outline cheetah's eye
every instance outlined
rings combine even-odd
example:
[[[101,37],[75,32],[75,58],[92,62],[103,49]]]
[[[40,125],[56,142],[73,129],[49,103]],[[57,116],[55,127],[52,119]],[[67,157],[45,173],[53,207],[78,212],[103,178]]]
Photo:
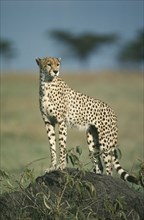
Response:
[[[46,64],[51,67],[51,63]]]
[[[60,64],[57,64],[57,66],[60,66]]]

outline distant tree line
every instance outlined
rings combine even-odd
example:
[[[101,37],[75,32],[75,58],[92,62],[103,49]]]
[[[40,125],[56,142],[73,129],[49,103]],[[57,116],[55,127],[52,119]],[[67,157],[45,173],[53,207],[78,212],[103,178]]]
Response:
[[[70,58],[74,57],[75,59],[79,59],[80,63],[87,65],[87,63],[90,58],[94,53],[98,53],[101,47],[104,46],[116,43],[119,39],[119,37],[115,34],[103,34],[85,33],[77,35],[74,34],[68,31],[62,30],[54,30],[50,32],[45,33],[49,36],[65,48],[66,45],[68,50],[68,55]],[[144,30],[139,30],[141,31],[138,31],[136,36],[133,40],[129,41],[122,45],[121,49],[118,52],[117,59],[120,64],[126,66],[135,66],[137,67],[143,63],[144,59]],[[6,39],[0,39],[0,58],[3,59],[8,62],[17,55],[17,52],[14,46],[14,42],[11,41]]]
[[[10,40],[4,39],[0,39],[0,57],[5,59],[8,60],[14,58],[16,55],[16,49],[14,47],[14,42]]]
[[[72,57],[74,56],[77,60],[77,58],[83,63],[84,63],[89,60],[90,55],[91,55],[98,52],[100,47],[107,45],[109,45],[115,43],[120,39],[117,35],[113,34],[106,35],[106,34],[101,35],[97,34],[89,33],[85,33],[77,35],[75,35],[67,31],[57,30],[53,30],[53,31],[46,33],[49,35],[58,42],[58,43],[67,45],[68,50],[69,52],[68,54]],[[137,36],[131,41],[126,42],[118,52],[117,58],[118,62],[122,65],[127,65],[136,66],[138,67],[144,60],[144,30],[140,30],[139,32],[138,30]]]

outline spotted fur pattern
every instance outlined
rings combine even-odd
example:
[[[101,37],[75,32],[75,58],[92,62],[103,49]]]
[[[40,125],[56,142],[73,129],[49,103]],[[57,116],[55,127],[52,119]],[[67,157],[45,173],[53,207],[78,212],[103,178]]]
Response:
[[[55,126],[58,122],[59,130],[60,160],[59,168],[63,170],[66,166],[66,149],[67,127],[76,127],[86,130],[87,140],[88,145],[91,159],[94,166],[94,169],[97,174],[101,174],[103,170],[101,161],[101,157],[103,159],[106,169],[106,175],[112,175],[113,166],[124,180],[137,183],[136,177],[131,176],[123,169],[119,163],[116,151],[117,139],[118,132],[117,123],[117,118],[114,112],[110,106],[103,102],[97,99],[93,98],[81,93],[75,91],[68,86],[62,79],[58,77],[59,73],[60,65],[60,58],[55,58],[47,57],[42,59],[38,58],[36,60],[40,70],[40,109],[46,128],[48,139],[49,139],[51,156],[51,166],[50,170],[57,168],[56,147]]]

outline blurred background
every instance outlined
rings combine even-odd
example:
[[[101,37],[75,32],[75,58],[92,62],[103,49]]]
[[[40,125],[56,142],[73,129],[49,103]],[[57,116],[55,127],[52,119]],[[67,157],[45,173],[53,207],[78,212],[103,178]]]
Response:
[[[0,55],[1,81],[1,167],[9,172],[17,174],[21,172],[27,164],[31,163],[31,167],[39,173],[43,173],[43,170],[48,167],[50,162],[49,149],[45,128],[39,110],[39,78],[38,69],[35,61],[35,57],[53,56],[62,58],[61,77],[74,89],[107,102],[116,112],[118,117],[119,135],[119,139],[118,146],[122,152],[121,162],[126,169],[133,172],[138,166],[139,160],[143,160],[143,77],[144,43],[143,9],[144,4],[143,0],[130,0],[120,1],[118,0],[88,1],[23,1],[0,1],[1,7]],[[78,145],[82,147],[83,151],[82,160],[89,163],[85,133],[72,130],[68,134],[68,142],[67,144],[69,149]],[[38,160],[45,157],[46,159]]]

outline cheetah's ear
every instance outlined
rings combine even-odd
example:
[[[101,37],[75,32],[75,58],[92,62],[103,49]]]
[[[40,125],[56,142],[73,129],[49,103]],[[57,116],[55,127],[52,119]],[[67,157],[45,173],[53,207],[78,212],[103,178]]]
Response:
[[[36,62],[38,65],[39,66],[41,59],[39,58],[35,58]]]
[[[61,62],[61,58],[59,56],[58,60]]]

